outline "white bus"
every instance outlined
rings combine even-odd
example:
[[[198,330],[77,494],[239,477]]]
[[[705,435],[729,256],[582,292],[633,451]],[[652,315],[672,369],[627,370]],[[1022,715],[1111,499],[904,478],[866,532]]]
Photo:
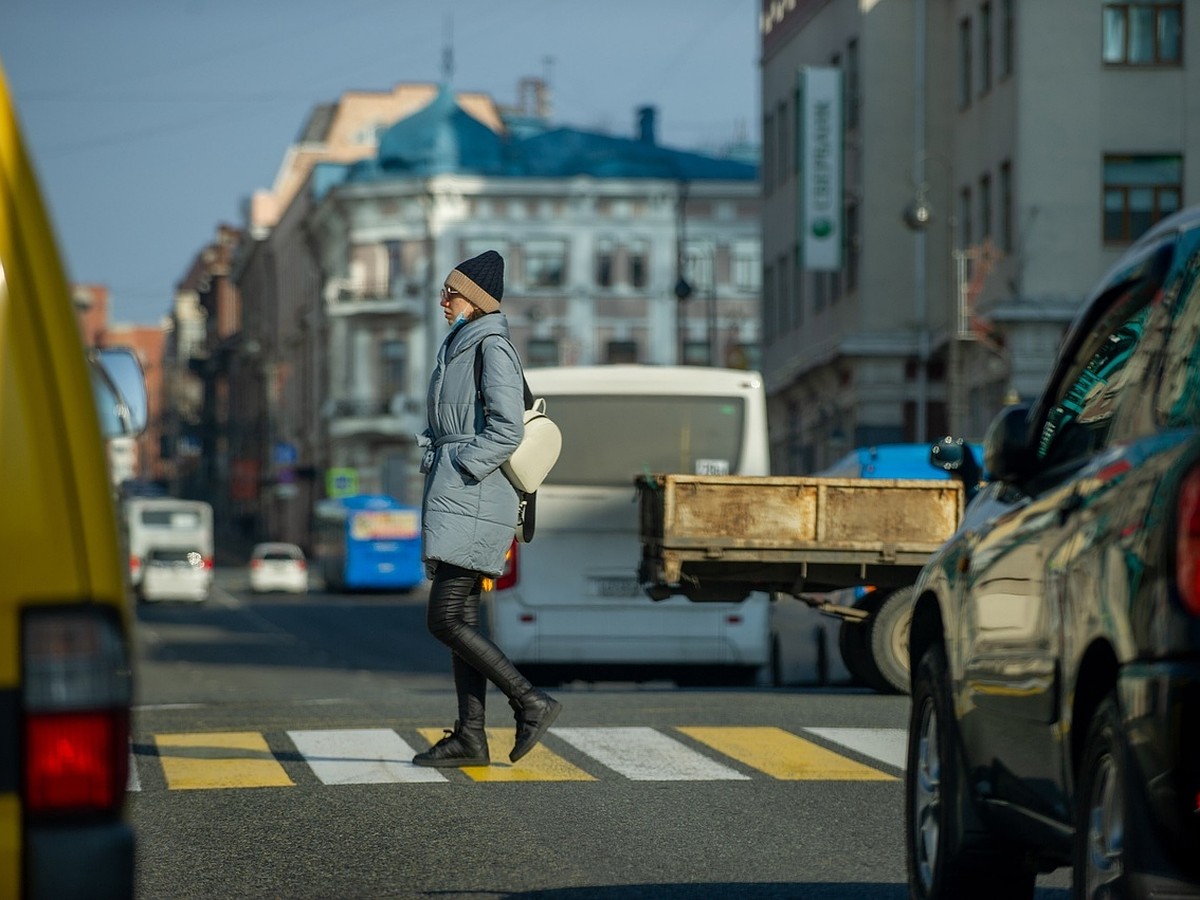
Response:
[[[205,568],[212,569],[214,552],[212,507],[208,502],[164,497],[134,497],[123,500],[124,522],[129,559],[131,584],[136,588],[140,585],[146,558],[152,548],[196,550],[202,554]]]
[[[694,602],[682,596],[652,602],[640,588],[637,576],[640,554],[635,476],[648,473],[767,475],[769,466],[765,395],[761,376],[753,372],[710,368],[631,365],[529,369],[526,375],[534,395],[547,399],[547,411],[563,432],[563,449],[556,466],[536,495],[536,535],[530,544],[514,544],[508,568],[488,597],[489,623],[493,640],[532,678],[548,683],[564,678],[671,678],[681,683],[750,683],[770,658],[769,598],[757,593],[744,600]]]

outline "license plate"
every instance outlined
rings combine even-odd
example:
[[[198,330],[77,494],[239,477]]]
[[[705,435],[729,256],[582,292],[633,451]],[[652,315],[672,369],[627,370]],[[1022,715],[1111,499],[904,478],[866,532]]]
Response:
[[[611,597],[628,597],[641,596],[642,592],[638,580],[630,578],[601,578],[589,578],[589,583],[591,587],[591,592],[594,596]]]

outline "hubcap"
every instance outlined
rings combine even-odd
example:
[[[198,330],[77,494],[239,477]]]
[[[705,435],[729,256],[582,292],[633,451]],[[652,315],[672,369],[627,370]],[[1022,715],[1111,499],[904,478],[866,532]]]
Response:
[[[897,623],[890,636],[891,652],[894,659],[900,661],[907,673],[908,666],[904,664],[909,660],[909,637],[912,619],[912,613],[910,609]]]
[[[931,888],[936,868],[942,809],[940,756],[938,746],[938,728],[937,715],[931,698],[925,697],[922,706],[918,736],[918,749],[912,801],[913,829],[915,844],[914,851],[919,878],[927,892]]]
[[[1115,764],[1111,754],[1106,754],[1099,760],[1089,799],[1088,831],[1086,838],[1086,888],[1088,897],[1108,896],[1102,889],[1118,880],[1123,872],[1123,802]]]

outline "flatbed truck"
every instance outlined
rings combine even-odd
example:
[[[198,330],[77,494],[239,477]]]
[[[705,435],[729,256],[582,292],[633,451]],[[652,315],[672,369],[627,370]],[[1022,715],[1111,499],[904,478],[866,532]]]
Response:
[[[877,690],[902,693],[908,690],[907,638],[912,606],[912,585],[925,562],[959,526],[968,494],[961,479],[902,479],[805,476],[733,476],[652,474],[637,478],[641,547],[639,582],[653,600],[681,593],[696,602],[749,595],[750,591],[768,591],[777,602],[791,597],[842,621],[839,646],[848,671]],[[856,587],[864,588],[857,602],[848,605],[831,598]]]

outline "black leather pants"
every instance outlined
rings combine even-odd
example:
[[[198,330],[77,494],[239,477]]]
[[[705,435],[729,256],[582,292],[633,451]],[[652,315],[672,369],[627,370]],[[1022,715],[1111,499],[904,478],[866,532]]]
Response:
[[[427,614],[427,625],[432,635],[451,649],[453,673],[458,702],[459,721],[465,728],[483,728],[487,683],[490,679],[509,699],[517,699],[532,689],[532,685],[515,667],[499,648],[479,631],[479,614],[483,576],[479,573],[440,561],[433,576]]]

